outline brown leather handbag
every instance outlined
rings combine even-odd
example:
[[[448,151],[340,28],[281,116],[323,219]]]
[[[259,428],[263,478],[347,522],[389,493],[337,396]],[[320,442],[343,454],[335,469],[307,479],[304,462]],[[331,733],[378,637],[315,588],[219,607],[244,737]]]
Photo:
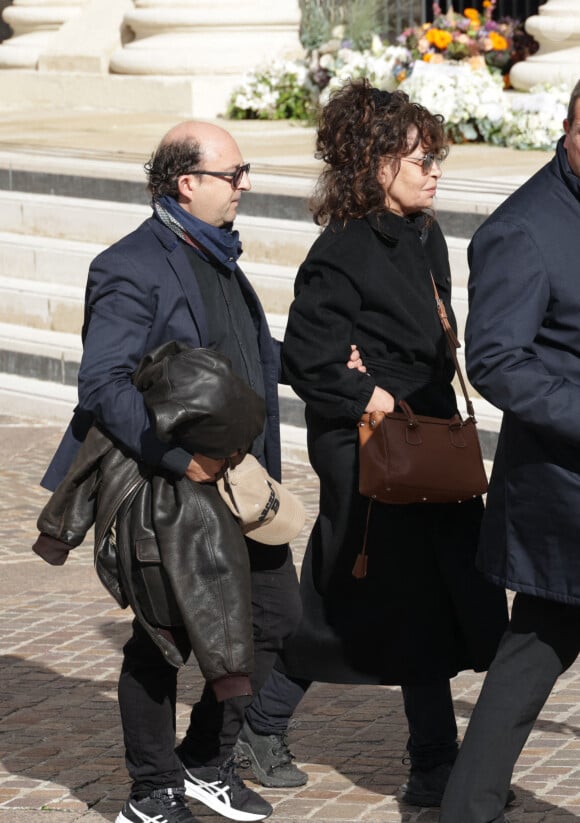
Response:
[[[365,413],[358,423],[359,441],[359,492],[374,501],[395,504],[461,502],[487,492],[487,479],[484,467],[473,408],[457,358],[456,349],[460,345],[451,327],[442,301],[432,278],[438,314],[454,361],[465,399],[467,411],[466,420],[457,414],[448,419],[417,415],[405,401],[398,401],[401,411],[388,414],[377,412]]]

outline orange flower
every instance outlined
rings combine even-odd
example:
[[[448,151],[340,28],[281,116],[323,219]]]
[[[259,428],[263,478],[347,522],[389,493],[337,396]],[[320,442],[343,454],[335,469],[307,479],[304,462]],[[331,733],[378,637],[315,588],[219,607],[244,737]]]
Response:
[[[480,16],[478,11],[474,8],[467,7],[462,11],[463,15],[470,20],[473,24],[480,25]]]
[[[437,48],[441,50],[445,50],[453,40],[452,35],[447,31],[435,28],[432,28],[427,32],[426,37],[429,42]]]
[[[506,50],[508,47],[508,42],[503,36],[496,32],[493,31],[489,33],[489,39],[491,42],[492,49],[497,51]]]

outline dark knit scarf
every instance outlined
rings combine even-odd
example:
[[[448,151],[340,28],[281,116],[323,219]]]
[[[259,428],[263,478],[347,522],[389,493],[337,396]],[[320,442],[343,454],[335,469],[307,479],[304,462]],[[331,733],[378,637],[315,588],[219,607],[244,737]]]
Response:
[[[192,246],[203,259],[210,263],[217,263],[222,265],[232,272],[236,269],[238,259],[242,252],[242,247],[237,230],[232,230],[231,224],[221,227],[213,226],[195,217],[180,206],[174,198],[164,195],[153,201],[152,205],[155,213],[159,220],[185,242]]]

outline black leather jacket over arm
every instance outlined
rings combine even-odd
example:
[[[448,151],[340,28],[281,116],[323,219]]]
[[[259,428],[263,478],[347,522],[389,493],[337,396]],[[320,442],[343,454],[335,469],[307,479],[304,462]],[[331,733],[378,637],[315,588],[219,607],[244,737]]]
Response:
[[[171,627],[183,626],[205,679],[211,683],[218,699],[250,693],[249,675],[253,667],[253,648],[249,561],[245,540],[238,524],[220,496],[214,484],[202,484],[153,473],[138,462],[98,427],[93,426],[63,482],[59,485],[37,520],[41,534],[33,549],[51,564],[63,563],[70,549],[81,544],[90,526],[95,525],[95,566],[100,579],[122,608],[129,606],[172,665],[182,666],[188,658],[173,640]],[[265,421],[263,405],[249,387],[235,387],[245,395],[235,407],[236,420],[244,418],[240,425],[233,421],[226,434],[214,426],[224,411],[217,408],[218,397],[231,403],[231,385],[227,371],[204,369],[204,392],[194,392],[195,380],[181,372],[185,360],[181,356],[178,369],[155,369],[154,380],[142,383],[154,398],[151,404],[153,419],[163,427],[166,437],[177,428],[188,442],[195,438],[196,425],[202,419],[207,446],[216,455],[223,446],[247,449]],[[167,346],[147,357],[155,365],[167,355]],[[203,362],[205,350],[189,350],[185,358],[191,366],[190,352],[198,351]],[[195,396],[188,404],[187,385]],[[212,406],[217,411],[212,425],[210,418]],[[224,381],[223,394],[218,391],[220,381]]]

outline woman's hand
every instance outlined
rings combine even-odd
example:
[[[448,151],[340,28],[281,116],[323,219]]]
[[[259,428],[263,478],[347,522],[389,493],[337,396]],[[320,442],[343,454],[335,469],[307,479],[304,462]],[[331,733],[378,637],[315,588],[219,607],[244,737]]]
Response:
[[[395,406],[395,399],[390,393],[380,387],[376,386],[365,409],[366,412],[379,412],[389,413],[393,411]]]
[[[351,354],[346,364],[348,368],[352,369],[356,369],[361,372],[365,373],[367,370],[363,363],[360,353],[357,346],[355,344],[351,344]]]

